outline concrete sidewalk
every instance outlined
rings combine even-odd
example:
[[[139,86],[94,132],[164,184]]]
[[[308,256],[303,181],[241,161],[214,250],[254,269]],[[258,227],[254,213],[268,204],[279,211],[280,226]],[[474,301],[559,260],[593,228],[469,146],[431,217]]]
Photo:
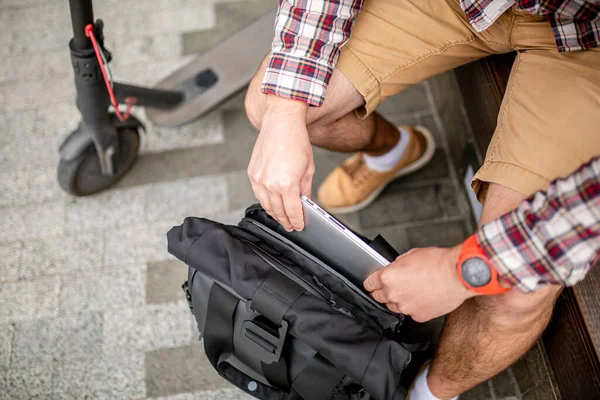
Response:
[[[256,134],[244,115],[242,95],[210,115],[180,129],[164,129],[147,125],[149,131],[142,136],[142,156],[132,171],[113,189],[90,198],[72,198],[60,191],[55,179],[59,144],[80,120],[74,101],[73,78],[66,44],[71,37],[68,2],[61,0],[0,0],[0,399],[158,398],[179,399],[248,399],[218,377],[204,357],[197,330],[180,288],[186,276],[186,267],[166,253],[165,232],[188,215],[201,216],[236,224],[244,208],[255,201],[245,172]],[[151,85],[192,58],[194,53],[206,49],[275,6],[275,1],[212,2],[205,0],[96,0],[95,15],[106,21],[107,46],[116,58],[111,65],[115,79]],[[429,82],[413,87],[383,106],[381,112],[396,123],[425,125],[435,133],[438,149],[433,160],[425,169],[393,183],[369,209],[342,218],[350,225],[368,235],[383,233],[399,251],[421,246],[457,244],[474,229],[462,190],[449,165],[445,133],[431,96]],[[537,348],[513,368],[461,398],[466,399],[549,399],[546,378],[536,372],[543,368],[543,354]],[[316,149],[316,186],[345,156]],[[143,110],[134,111],[143,120]]]

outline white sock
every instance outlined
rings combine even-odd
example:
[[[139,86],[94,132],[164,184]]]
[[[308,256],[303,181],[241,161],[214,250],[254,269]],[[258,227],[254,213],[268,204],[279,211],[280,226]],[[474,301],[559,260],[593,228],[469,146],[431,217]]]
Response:
[[[410,400],[440,400],[433,395],[428,386],[427,381],[427,375],[429,368],[429,366],[419,374],[415,380],[414,385],[412,389],[409,393]],[[451,400],[455,400],[459,397],[456,397]]]
[[[388,152],[380,156],[370,156],[365,154],[364,157],[367,166],[372,169],[379,172],[385,172],[391,170],[400,160],[404,154],[410,141],[410,134],[403,129],[399,129],[400,135],[398,143]]]

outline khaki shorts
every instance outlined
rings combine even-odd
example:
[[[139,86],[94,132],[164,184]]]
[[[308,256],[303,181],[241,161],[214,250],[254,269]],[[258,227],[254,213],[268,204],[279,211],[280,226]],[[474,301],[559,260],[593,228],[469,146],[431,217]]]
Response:
[[[342,50],[337,66],[365,98],[366,105],[357,111],[358,117],[364,117],[376,109],[381,102],[410,86],[440,73],[489,55],[517,51],[518,55],[513,67],[493,138],[488,148],[484,164],[475,176],[471,185],[480,200],[484,198],[489,182],[502,184],[527,195],[547,187],[555,178],[567,175],[594,156],[600,154],[600,49],[567,53],[558,53],[550,24],[536,16],[532,16],[513,9],[506,12],[487,30],[477,33],[469,24],[457,0],[365,0],[365,5],[354,26],[350,40]]]

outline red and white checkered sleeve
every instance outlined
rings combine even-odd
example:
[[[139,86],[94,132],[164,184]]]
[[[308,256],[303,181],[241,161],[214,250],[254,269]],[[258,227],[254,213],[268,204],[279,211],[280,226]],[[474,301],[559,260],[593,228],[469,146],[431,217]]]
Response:
[[[342,46],[346,43],[350,36],[353,23],[361,8],[363,0],[281,0],[275,23],[275,33],[271,51],[261,89],[263,93],[272,94],[305,102],[312,106],[320,106],[324,100],[327,86],[330,80]]]
[[[590,269],[600,259],[600,155],[582,166],[575,172],[566,178],[553,181],[545,192],[538,192],[523,202],[518,208],[483,226],[477,233],[479,241],[483,249],[492,260],[501,274],[523,292],[529,292],[537,290],[541,284],[558,284],[571,286],[582,280]]]

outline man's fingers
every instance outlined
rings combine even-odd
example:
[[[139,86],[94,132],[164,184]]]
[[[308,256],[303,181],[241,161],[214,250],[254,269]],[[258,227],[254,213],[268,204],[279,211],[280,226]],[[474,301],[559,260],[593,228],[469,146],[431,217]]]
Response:
[[[255,196],[260,203],[263,208],[269,215],[273,216],[272,210],[272,206],[267,192],[262,186],[258,185],[259,184],[252,183],[252,188],[255,195]]]
[[[398,304],[394,303],[385,303],[386,307],[391,311],[397,314],[401,314],[402,313]]]
[[[312,199],[312,182],[313,174],[306,173],[302,179],[300,183],[300,194],[304,195],[310,199]]]
[[[304,221],[302,203],[300,199],[299,192],[294,192],[291,194],[287,194],[282,196],[283,203],[286,214],[293,229],[299,231],[304,228]]]
[[[372,298],[373,298],[378,302],[384,304],[388,303],[388,299],[383,290],[376,290],[371,293]]]
[[[269,198],[272,206],[273,212],[273,217],[283,226],[286,231],[292,231],[292,226],[286,214],[281,195],[277,194],[278,193],[269,192]]]
[[[380,276],[383,270],[384,269],[380,269],[372,274],[364,281],[363,285],[366,290],[370,292],[383,288],[383,284],[382,284]]]

